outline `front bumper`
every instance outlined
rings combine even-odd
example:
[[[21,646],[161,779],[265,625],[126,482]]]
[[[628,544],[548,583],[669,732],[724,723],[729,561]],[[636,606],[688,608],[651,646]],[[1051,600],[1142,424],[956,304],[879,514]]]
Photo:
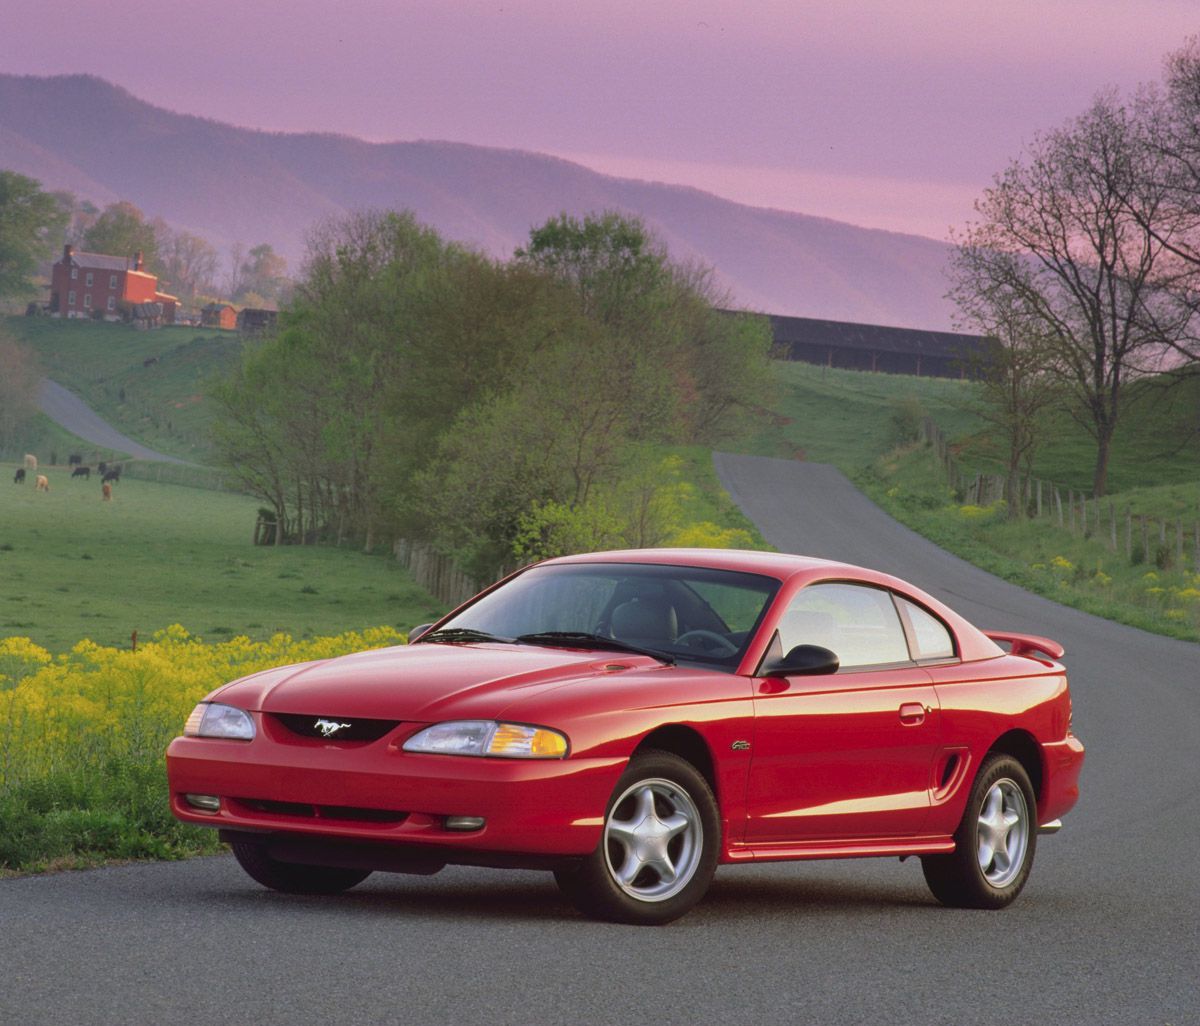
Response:
[[[626,761],[619,759],[522,760],[406,753],[387,740],[360,745],[280,744],[261,734],[250,742],[184,737],[172,741],[166,753],[172,813],[182,821],[242,833],[290,834],[353,841],[389,842],[438,850],[447,861],[454,861],[454,853],[503,852],[548,856],[588,854],[599,842],[605,806]],[[447,829],[446,817],[482,817],[486,825],[470,832]],[[215,813],[193,807],[185,795],[216,796],[220,801]]]

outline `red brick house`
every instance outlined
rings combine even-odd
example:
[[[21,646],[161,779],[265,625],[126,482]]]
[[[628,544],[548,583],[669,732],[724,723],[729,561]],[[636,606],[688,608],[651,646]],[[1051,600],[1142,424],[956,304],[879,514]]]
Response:
[[[161,323],[174,323],[178,299],[159,290],[157,277],[144,270],[141,252],[132,259],[122,257],[76,251],[72,245],[66,245],[61,259],[53,265],[49,309],[51,315],[72,318],[97,317],[109,320],[129,319],[134,308],[147,303],[161,304]]]

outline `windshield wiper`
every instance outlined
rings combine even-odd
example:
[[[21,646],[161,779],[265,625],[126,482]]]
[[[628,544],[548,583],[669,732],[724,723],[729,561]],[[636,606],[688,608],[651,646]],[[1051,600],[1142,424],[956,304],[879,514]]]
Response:
[[[434,642],[438,641],[450,643],[463,642],[489,642],[512,643],[513,639],[500,637],[471,628],[449,627],[426,633],[418,639],[416,643],[422,643],[428,641]]]
[[[555,645],[566,647],[590,647],[614,650],[648,656],[669,665],[675,665],[675,659],[670,655],[650,649],[630,644],[621,640],[593,633],[577,631],[545,631],[516,636],[516,643]]]

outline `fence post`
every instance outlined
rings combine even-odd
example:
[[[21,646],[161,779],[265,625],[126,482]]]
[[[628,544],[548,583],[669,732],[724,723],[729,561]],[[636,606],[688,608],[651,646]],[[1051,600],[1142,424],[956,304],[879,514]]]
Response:
[[[1111,549],[1115,554],[1118,550],[1117,525],[1117,520],[1114,501],[1110,498],[1109,506],[1110,518],[1111,540]]]
[[[1073,489],[1068,489],[1069,528],[1071,533],[1075,533],[1075,513],[1074,494]]]
[[[1126,515],[1126,550],[1127,559],[1131,560],[1132,556],[1132,515],[1131,508],[1127,506]]]
[[[1148,526],[1146,516],[1143,514],[1139,516],[1141,528],[1141,536],[1143,556],[1143,561],[1149,561],[1150,554],[1149,553]]]
[[[1086,493],[1081,493],[1081,534],[1086,537],[1088,532],[1088,499]]]
[[[1184,566],[1183,522],[1180,517],[1177,522],[1176,553],[1176,566],[1182,573]]]
[[[1057,512],[1058,525],[1061,530],[1064,525],[1063,506],[1060,491],[1056,485],[1054,488],[1054,496]]]

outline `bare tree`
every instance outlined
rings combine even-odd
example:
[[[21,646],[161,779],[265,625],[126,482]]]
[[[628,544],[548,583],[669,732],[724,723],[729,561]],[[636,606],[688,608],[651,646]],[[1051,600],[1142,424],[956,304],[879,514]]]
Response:
[[[178,294],[189,297],[210,292],[214,286],[218,261],[217,251],[202,237],[184,231],[168,229],[160,243],[160,258],[163,264],[167,282]]]
[[[225,283],[225,289],[226,295],[232,298],[244,291],[246,285],[244,266],[246,255],[245,245],[238,241],[231,245],[229,252],[229,269]]]
[[[1036,451],[1044,441],[1048,430],[1048,414],[1062,403],[1061,368],[1057,361],[1057,349],[1042,322],[1029,318],[1024,303],[1005,282],[995,282],[995,255],[963,247],[955,260],[956,285],[950,295],[958,306],[961,325],[984,335],[989,344],[969,361],[971,377],[981,383],[983,404],[980,413],[1002,433],[1006,444],[1006,496],[1009,519],[1022,519],[1026,507],[1021,475],[1030,476]]]
[[[1053,365],[1072,398],[1068,411],[1096,440],[1093,492],[1105,494],[1111,445],[1127,397],[1125,387],[1132,376],[1159,369],[1164,351],[1186,335],[1192,312],[1177,300],[1177,261],[1170,248],[1173,237],[1162,238],[1147,226],[1162,223],[1166,232],[1173,230],[1162,217],[1170,205],[1169,189],[1153,165],[1155,156],[1136,117],[1112,95],[1101,95],[1088,110],[1058,130],[1035,138],[1023,157],[998,174],[975,208],[980,218],[967,227],[955,258],[956,296],[1003,294],[1018,317],[1053,349]]]

